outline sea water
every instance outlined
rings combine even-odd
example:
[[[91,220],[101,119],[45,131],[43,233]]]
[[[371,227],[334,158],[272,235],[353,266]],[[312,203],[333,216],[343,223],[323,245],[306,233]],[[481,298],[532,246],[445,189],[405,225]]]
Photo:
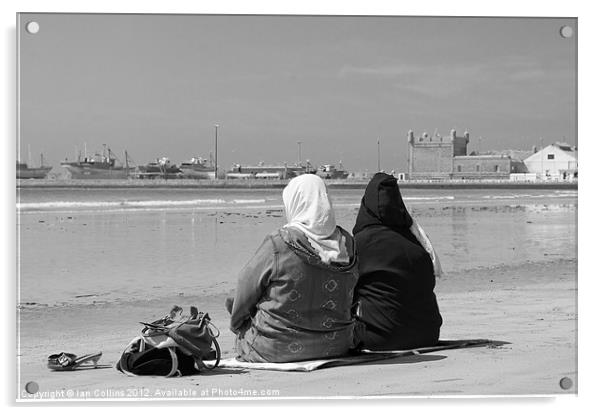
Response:
[[[27,307],[150,299],[174,295],[209,295],[227,292],[235,287],[237,273],[251,257],[266,235],[285,223],[280,190],[238,189],[72,189],[24,188],[17,191],[17,214],[19,305]],[[407,207],[429,235],[438,253],[447,278],[472,269],[555,261],[576,258],[577,191],[568,190],[466,189],[401,189]],[[348,230],[352,230],[363,193],[362,189],[330,189],[338,224]]]

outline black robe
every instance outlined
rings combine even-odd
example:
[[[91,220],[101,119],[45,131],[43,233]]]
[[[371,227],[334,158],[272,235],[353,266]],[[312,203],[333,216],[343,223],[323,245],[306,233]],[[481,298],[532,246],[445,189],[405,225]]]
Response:
[[[434,292],[435,278],[431,258],[409,229],[413,222],[403,202],[396,179],[392,176],[382,173],[377,173],[368,184],[361,205],[353,232],[357,247],[360,278],[355,290],[355,301],[359,301],[359,319],[364,323],[365,329],[358,330],[360,347],[379,350],[405,349],[433,345],[437,343],[442,322]]]

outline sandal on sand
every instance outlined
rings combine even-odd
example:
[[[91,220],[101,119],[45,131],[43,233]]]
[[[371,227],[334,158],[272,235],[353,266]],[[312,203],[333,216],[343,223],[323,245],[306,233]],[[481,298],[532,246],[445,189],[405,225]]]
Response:
[[[79,357],[74,354],[62,352],[61,353],[48,356],[48,361],[47,365],[49,369],[56,371],[65,371],[74,370],[80,367],[93,368],[98,367],[98,361],[102,355],[102,352],[100,352],[89,354]],[[87,365],[90,361],[93,365]]]

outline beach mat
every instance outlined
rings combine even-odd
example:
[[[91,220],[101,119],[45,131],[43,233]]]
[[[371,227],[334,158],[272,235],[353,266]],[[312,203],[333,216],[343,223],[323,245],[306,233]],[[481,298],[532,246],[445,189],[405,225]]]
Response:
[[[471,339],[469,340],[447,340],[439,341],[435,346],[404,350],[378,351],[363,350],[357,354],[350,355],[333,358],[285,363],[252,363],[240,361],[235,358],[223,359],[218,366],[221,368],[254,369],[259,370],[285,371],[308,372],[323,368],[358,364],[400,357],[417,355],[444,350],[483,346],[494,345],[496,342],[485,339]]]

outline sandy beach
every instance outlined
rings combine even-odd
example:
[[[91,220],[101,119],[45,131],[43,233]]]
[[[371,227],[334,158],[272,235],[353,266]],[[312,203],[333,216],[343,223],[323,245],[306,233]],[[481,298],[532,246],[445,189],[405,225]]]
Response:
[[[221,331],[220,341],[224,357],[233,357],[233,334],[229,331],[224,299],[234,291],[236,272],[252,254],[265,233],[281,224],[283,218],[278,206],[279,191],[263,193],[228,194],[209,206],[190,204],[190,194],[174,193],[157,200],[157,194],[139,194],[132,200],[110,193],[72,195],[68,206],[39,193],[22,196],[19,226],[21,271],[19,330],[18,399],[192,399],[258,397],[306,397],[573,394],[577,392],[577,326],[576,193],[474,193],[461,194],[405,192],[406,202],[436,243],[446,274],[437,283],[436,292],[444,321],[440,338],[448,340],[485,338],[504,343],[498,346],[443,351],[423,355],[301,373],[224,369],[185,378],[127,377],[113,368],[127,342],[140,333],[140,321],[151,321],[167,313],[172,305],[195,305],[207,312]],[[79,354],[103,351],[101,362],[109,367],[68,373],[52,372],[46,368],[47,355],[63,351]],[[332,193],[338,220],[350,230],[361,191]],[[40,385],[37,394],[28,394],[24,388],[28,381]],[[565,390],[558,385],[562,377],[571,378],[573,385]],[[203,200],[214,200],[213,194],[203,194]],[[52,198],[64,198],[66,194],[52,194]],[[122,200],[116,208],[112,202]]]
[[[52,310],[24,310],[21,315],[20,399],[33,399],[54,396],[61,399],[196,398],[228,398],[246,396],[270,396],[285,397],[318,396],[471,395],[504,395],[576,393],[576,304],[575,261],[561,261],[515,268],[501,268],[478,271],[480,279],[473,275],[447,277],[439,281],[437,292],[444,321],[441,338],[446,339],[485,338],[509,343],[498,347],[481,347],[447,351],[345,367],[329,368],[309,373],[289,373],[227,369],[220,369],[201,375],[178,378],[146,377],[130,378],[112,368],[78,371],[73,373],[51,372],[44,365],[49,352],[70,351],[80,354],[100,350],[104,351],[101,363],[114,365],[127,341],[138,334],[138,320],[155,318],[158,310],[168,310],[172,304],[196,304],[208,312],[218,327],[227,328],[228,320],[223,301],[227,293],[202,297],[181,296],[122,304],[65,307]],[[219,339],[225,357],[232,356],[233,334],[224,329]],[[29,381],[36,381],[40,387],[38,395],[27,394],[22,387]],[[573,387],[566,391],[560,388],[559,380],[566,376],[575,381]]]

